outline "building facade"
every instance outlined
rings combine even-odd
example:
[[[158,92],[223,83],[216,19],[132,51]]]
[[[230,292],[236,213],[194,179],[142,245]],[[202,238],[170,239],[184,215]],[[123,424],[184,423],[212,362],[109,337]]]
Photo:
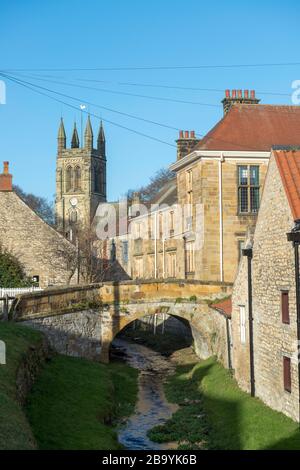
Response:
[[[170,167],[177,175],[178,203],[184,209],[185,221],[182,237],[185,245],[185,261],[188,257],[193,261],[181,268],[185,278],[197,279],[208,281],[233,282],[235,277],[242,249],[248,232],[254,230],[272,145],[296,145],[299,139],[300,108],[296,106],[275,106],[259,104],[254,92],[243,92],[233,89],[233,93],[227,92],[223,101],[224,115],[219,123],[201,139],[197,139],[194,132],[181,132],[177,141],[177,161]]]
[[[271,407],[299,421],[299,382],[297,320],[297,299],[296,292],[294,247],[287,237],[300,217],[300,151],[274,151],[270,160],[255,231],[252,246],[251,270],[249,274],[247,257],[243,257],[234,286],[232,302],[233,367],[235,371],[235,376],[240,386],[248,392],[251,388],[251,361],[253,365],[253,392]],[[249,293],[249,275],[253,284]],[[252,313],[249,309],[251,295]],[[250,323],[252,324],[253,333],[251,336]],[[253,351],[251,356],[250,346],[251,342]],[[252,322],[250,312],[254,318]]]
[[[76,281],[76,251],[74,246],[52,227],[45,222],[13,191],[12,180],[12,176],[9,172],[8,166],[8,162],[5,162],[3,173],[0,176],[0,244],[2,248],[15,256],[22,265],[27,276],[31,278],[35,277],[38,281],[40,287],[44,288],[55,285],[66,285]]]
[[[89,116],[88,118],[84,135],[84,144],[80,147],[79,138],[75,123],[71,143],[71,147],[67,149],[66,140],[66,135],[62,119],[58,134],[58,146],[56,170],[56,199],[55,204],[57,228],[67,239],[74,240],[76,231],[80,228],[89,228],[94,216],[99,203],[106,201],[106,161],[105,138],[103,127],[101,122],[97,140],[97,147],[94,149],[93,140],[93,132]]]

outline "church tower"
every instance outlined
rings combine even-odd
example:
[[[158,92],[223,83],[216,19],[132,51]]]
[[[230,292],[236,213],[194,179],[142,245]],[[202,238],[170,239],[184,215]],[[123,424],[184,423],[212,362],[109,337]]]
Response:
[[[66,135],[63,121],[61,118],[58,134],[58,146],[56,172],[56,221],[57,229],[69,239],[74,240],[77,230],[89,227],[93,219],[99,203],[106,201],[106,167],[105,136],[103,126],[101,121],[97,141],[97,149],[93,145],[93,132],[91,124],[90,117],[88,117],[84,135],[84,141],[81,146],[75,122],[71,142],[71,146],[67,149],[66,140]]]

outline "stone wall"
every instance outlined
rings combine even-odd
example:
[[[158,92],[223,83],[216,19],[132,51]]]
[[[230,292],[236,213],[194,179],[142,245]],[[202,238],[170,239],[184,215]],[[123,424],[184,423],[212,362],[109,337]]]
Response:
[[[297,353],[295,281],[294,266],[294,254],[291,242],[287,241],[286,233],[290,231],[294,224],[290,209],[281,180],[274,157],[272,157],[264,190],[265,194],[260,210],[255,234],[253,256],[253,290],[254,296],[253,303],[254,327],[255,361],[256,391],[258,396],[264,400],[269,406],[283,412],[295,419],[299,420],[298,362]],[[283,385],[283,355],[291,357],[292,367],[292,393],[286,392]],[[286,325],[282,323],[281,314],[281,290],[289,290],[290,324]]]
[[[30,278],[34,275],[38,275],[40,279],[40,286],[45,287],[56,284],[69,284],[75,271],[74,263],[71,262],[75,255],[75,247],[41,219],[37,214],[28,207],[22,199],[13,192],[0,192],[0,243],[2,247],[12,253],[20,262],[24,267],[26,273]]]
[[[72,356],[83,357],[93,360],[99,360],[101,351],[101,322],[99,310],[88,309],[81,311],[41,318],[34,319],[23,322],[25,324],[40,331],[45,334],[52,348],[58,353]]]
[[[249,339],[248,307],[248,296],[247,257],[243,256],[241,259],[234,287],[232,298],[232,321],[233,355],[233,367],[236,379],[240,387],[245,391],[250,392],[250,372]],[[246,318],[246,340],[244,344],[241,341],[240,316],[240,307],[245,306]]]
[[[294,269],[294,256],[292,244],[287,241],[286,233],[290,231],[293,226],[293,219],[274,157],[270,161],[255,232],[254,237],[252,269],[253,290],[254,366],[256,395],[271,407],[286,414],[294,419],[299,421],[299,405],[296,307]],[[234,366],[237,380],[241,387],[249,391],[249,349],[246,258],[243,262],[236,280],[233,293],[233,310],[232,314],[233,322]],[[246,305],[247,331],[247,342],[243,347],[240,343],[239,318],[239,305]],[[292,389],[291,393],[284,390],[283,375],[283,356],[291,357],[291,367]],[[290,324],[283,324],[281,316],[281,293],[283,289],[289,291]]]
[[[196,267],[193,279],[216,281],[221,280],[220,267],[220,221],[219,198],[219,158],[205,159],[197,160],[187,168],[182,168],[177,172],[178,202],[183,205],[188,203],[187,179],[186,174],[188,170],[193,170],[193,187],[194,220],[196,213],[196,205],[202,205],[204,212],[203,228],[204,234],[204,243],[201,249],[197,250],[195,254],[196,260]],[[234,282],[239,261],[239,241],[245,241],[248,230],[255,228],[256,214],[242,215],[238,213],[238,165],[260,165],[260,196],[262,190],[267,169],[268,161],[264,160],[253,161],[236,157],[236,159],[225,158],[221,165],[222,179],[222,204],[223,226],[223,273],[225,282]],[[196,231],[195,225],[192,230]]]
[[[210,308],[206,311],[203,311],[194,321],[191,326],[194,342],[195,352],[202,360],[215,355],[225,368],[229,368],[228,353],[228,346],[231,354],[231,347],[227,340],[227,334],[226,317],[221,314],[214,309]],[[230,322],[229,324],[229,336],[230,334]]]

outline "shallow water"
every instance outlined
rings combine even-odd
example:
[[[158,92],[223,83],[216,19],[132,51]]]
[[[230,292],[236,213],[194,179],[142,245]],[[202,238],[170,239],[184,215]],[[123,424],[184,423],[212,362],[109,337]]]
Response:
[[[115,339],[112,345],[125,354],[125,361],[131,366],[140,370],[139,379],[139,387],[138,400],[134,414],[128,419],[125,425],[120,428],[118,434],[119,442],[123,444],[127,449],[134,450],[163,450],[172,448],[176,448],[176,443],[168,443],[160,444],[152,442],[147,436],[147,431],[157,425],[164,424],[172,415],[177,409],[176,405],[168,403],[165,397],[163,387],[163,383],[166,376],[174,371],[174,366],[169,360],[158,353],[144,346],[126,341],[122,339]]]

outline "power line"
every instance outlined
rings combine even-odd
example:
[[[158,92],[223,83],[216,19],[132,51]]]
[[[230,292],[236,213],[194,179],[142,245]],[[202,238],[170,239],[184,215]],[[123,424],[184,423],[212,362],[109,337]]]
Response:
[[[160,66],[150,65],[152,66],[126,66],[104,67],[85,68],[81,67],[59,68],[25,68],[5,69],[1,70],[1,72],[32,71],[78,71],[110,71],[151,70],[189,70],[194,69],[235,68],[247,68],[274,67],[278,67],[299,66],[300,62],[280,62],[278,63],[263,63],[241,64],[210,64],[188,65]]]
[[[34,87],[43,88],[33,84],[32,86],[28,85],[27,83],[0,72],[0,76],[1,76],[9,80],[34,92],[47,97],[66,106],[78,111],[78,108],[76,106],[54,97],[44,92],[35,89]],[[176,148],[176,145],[170,143],[149,135],[123,125],[117,123],[97,115],[93,113],[81,110],[86,114],[113,125],[141,136],[166,145]],[[63,94],[56,92],[49,90],[50,92],[54,93]]]
[[[148,119],[142,117],[127,113],[108,107],[101,105],[79,98],[52,90],[48,88],[43,87],[20,79],[16,79],[28,85],[42,89],[48,92],[55,93],[59,95],[79,102],[84,103],[97,108],[103,109],[107,111],[111,112],[137,120],[155,125],[177,131],[181,130],[180,128]],[[16,78],[11,75],[10,77]]]
[[[82,89],[86,89],[94,91],[106,92],[106,93],[136,97],[159,101],[173,102],[177,103],[188,104],[203,106],[214,107],[219,108],[222,106],[216,104],[191,101],[163,97],[151,96],[147,95],[124,92],[114,90],[110,90],[103,88],[99,88],[81,85],[67,82],[48,79],[42,78],[34,78],[34,80],[43,81],[49,83],[57,84],[67,86],[74,87]]]
[[[99,83],[115,85],[120,86],[125,86],[153,88],[170,89],[189,91],[201,91],[219,93],[224,93],[224,89],[213,88],[193,87],[174,85],[166,85],[151,83],[120,82],[118,81],[106,80],[79,78],[78,77],[73,79],[74,80],[86,82]],[[32,78],[36,80],[44,80],[47,78],[52,78],[56,79],[65,77],[58,77],[53,75],[49,75],[35,74],[25,75],[21,73],[15,73],[15,74],[26,78]],[[257,95],[283,96],[290,96],[290,93],[263,91],[256,90]],[[206,105],[205,102],[203,105]],[[74,86],[74,84],[71,85]],[[208,105],[212,104],[207,104]]]
[[[161,88],[166,89],[173,89],[193,91],[217,92],[221,92],[224,93],[224,89],[205,88],[195,87],[191,87],[172,85],[150,84],[143,83],[121,82],[116,82],[117,85],[121,85],[139,87]],[[286,96],[290,96],[290,93],[273,92],[259,91],[256,90],[256,93],[262,95]],[[104,81],[93,79],[88,79],[78,78],[76,79],[82,81],[91,82],[108,83],[112,84],[115,82],[109,81]]]

